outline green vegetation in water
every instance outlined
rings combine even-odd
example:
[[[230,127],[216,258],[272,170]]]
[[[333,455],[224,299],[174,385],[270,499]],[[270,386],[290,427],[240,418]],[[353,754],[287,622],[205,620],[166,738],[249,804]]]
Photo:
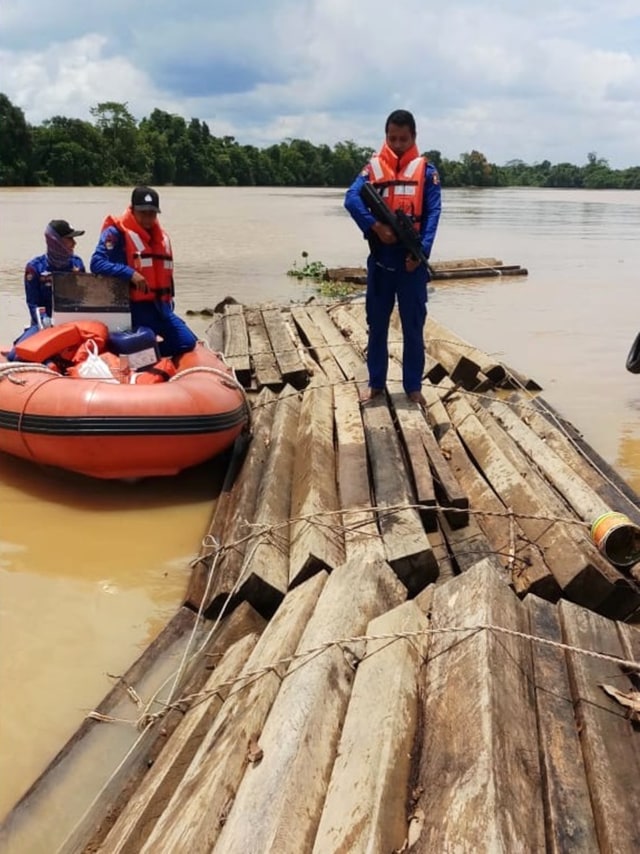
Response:
[[[325,281],[320,284],[318,290],[321,295],[327,298],[337,298],[350,297],[354,295],[363,293],[363,287],[351,283],[340,281]]]
[[[304,261],[304,266],[300,267],[295,259],[291,268],[287,271],[287,275],[294,276],[300,280],[308,278],[319,280],[325,279],[328,269],[324,263],[320,261],[308,261],[309,256],[306,251],[302,251],[301,256]]]
[[[295,277],[300,281],[311,278],[317,286],[316,291],[324,297],[333,298],[349,296],[362,292],[362,287],[347,282],[330,280],[327,278],[328,268],[322,261],[308,261],[309,256],[306,251],[302,251],[301,256],[304,262],[302,267],[298,267],[298,263],[295,259],[291,268],[287,271],[287,275]]]

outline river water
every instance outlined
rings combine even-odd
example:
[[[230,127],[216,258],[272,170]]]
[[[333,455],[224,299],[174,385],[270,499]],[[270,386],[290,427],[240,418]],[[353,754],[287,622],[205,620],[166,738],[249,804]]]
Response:
[[[0,816],[6,812],[112,685],[108,675],[122,673],[164,625],[180,602],[189,576],[189,560],[198,552],[216,491],[213,467],[207,465],[174,478],[134,484],[104,483],[40,468],[0,454],[0,745]],[[535,379],[544,387],[544,396],[582,431],[585,437],[636,489],[640,489],[640,377],[625,372],[626,355],[640,327],[640,192],[522,189],[488,190],[459,189],[443,192],[443,216],[433,255],[434,261],[489,256],[528,268],[528,277],[437,282],[429,303],[433,316],[465,339]],[[245,303],[306,299],[314,289],[285,274],[304,252],[329,266],[357,266],[364,261],[366,245],[342,207],[342,192],[327,190],[244,188],[168,188],[161,191],[162,222],[171,235],[175,253],[178,312],[212,307],[228,294]],[[130,193],[120,188],[0,189],[0,342],[9,343],[26,321],[21,273],[27,259],[44,251],[43,231],[49,219],[64,218],[87,233],[78,239],[77,252],[88,264],[105,214],[123,211]],[[205,331],[207,321],[189,318],[197,332]]]

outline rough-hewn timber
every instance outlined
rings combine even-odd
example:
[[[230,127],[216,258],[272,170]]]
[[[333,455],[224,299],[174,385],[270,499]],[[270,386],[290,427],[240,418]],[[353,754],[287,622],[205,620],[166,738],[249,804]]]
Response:
[[[427,407],[408,403],[402,391],[402,339],[397,314],[391,318],[387,392],[372,403],[360,404],[357,386],[366,380],[367,329],[362,303],[248,308],[224,301],[214,334],[226,333],[237,359],[249,357],[253,437],[236,451],[212,520],[193,578],[185,607],[164,637],[125,678],[147,702],[156,678],[181,659],[189,636],[198,645],[214,627],[210,617],[224,607],[233,609],[176,680],[170,707],[155,703],[158,715],[124,763],[116,724],[87,722],[0,827],[0,840],[15,850],[116,851],[270,852],[447,851],[621,852],[638,850],[640,736],[632,707],[640,683],[639,574],[612,566],[588,539],[590,517],[605,505],[640,521],[639,498],[563,419],[521,388],[510,400],[493,390],[514,384],[511,368],[501,380],[487,354],[473,352],[482,398],[462,388],[441,363],[424,385]],[[285,388],[277,398],[276,350],[300,360],[294,373],[299,393]],[[451,371],[471,347],[446,329]],[[102,703],[97,710],[121,716],[129,696]],[[69,817],[52,808],[52,797],[65,799]],[[289,528],[293,534],[274,541],[261,536]],[[95,763],[108,754],[96,788]],[[438,485],[428,497],[427,468]],[[282,336],[275,350],[267,327]]]

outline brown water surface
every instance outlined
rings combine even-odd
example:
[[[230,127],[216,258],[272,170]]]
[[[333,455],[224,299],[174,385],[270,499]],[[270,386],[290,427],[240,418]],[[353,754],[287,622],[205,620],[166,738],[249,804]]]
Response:
[[[0,816],[13,803],[112,684],[106,673],[120,674],[152,639],[181,601],[189,571],[187,562],[197,551],[210,514],[215,488],[209,465],[170,479],[132,484],[102,483],[38,467],[0,455],[0,774]],[[442,222],[434,252],[435,260],[489,256],[529,268],[529,277],[437,283],[429,304],[435,317],[463,337],[542,383],[545,398],[578,426],[590,443],[640,490],[640,377],[625,372],[625,358],[640,325],[638,274],[640,267],[640,192],[524,190],[445,190]],[[364,261],[366,245],[342,208],[342,192],[323,190],[167,188],[161,192],[162,221],[173,239],[179,312],[213,306],[227,293],[246,303],[303,299],[314,291],[285,274],[303,250],[329,266],[356,265]],[[64,218],[88,233],[78,239],[77,251],[88,265],[104,215],[124,210],[130,191],[117,188],[0,189],[0,342],[10,342],[26,321],[21,273],[27,259],[44,251],[43,228],[51,218]],[[191,322],[200,333],[207,321]]]

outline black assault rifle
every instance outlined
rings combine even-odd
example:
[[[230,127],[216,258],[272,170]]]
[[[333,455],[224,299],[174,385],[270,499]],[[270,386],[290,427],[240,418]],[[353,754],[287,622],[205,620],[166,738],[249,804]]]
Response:
[[[379,222],[390,227],[399,241],[415,259],[422,263],[428,268],[428,258],[423,248],[418,234],[410,218],[404,211],[400,210],[393,212],[375,189],[371,183],[367,181],[363,184],[360,194],[363,201],[367,207]]]

